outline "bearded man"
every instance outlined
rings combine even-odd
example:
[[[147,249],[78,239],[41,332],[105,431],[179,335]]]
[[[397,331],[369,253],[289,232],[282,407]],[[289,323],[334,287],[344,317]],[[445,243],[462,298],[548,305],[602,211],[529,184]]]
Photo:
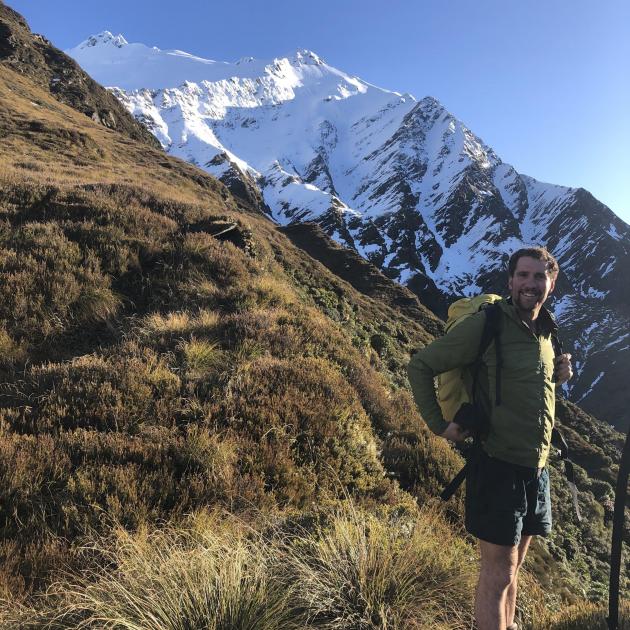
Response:
[[[479,540],[481,563],[475,603],[475,612],[478,630],[516,630],[515,615],[518,575],[533,536],[548,536],[552,527],[549,479],[546,465],[550,450],[555,413],[555,388],[572,377],[571,354],[555,355],[552,339],[557,330],[555,320],[543,305],[554,289],[559,270],[557,261],[545,248],[521,248],[511,256],[508,266],[508,285],[510,297],[497,303],[500,313],[500,341],[494,340],[483,354],[477,380],[480,403],[487,425],[478,453],[469,463],[466,474],[466,530]],[[468,317],[448,333],[414,354],[408,368],[410,382],[416,403],[425,421],[434,433],[454,442],[459,442],[469,437],[469,432],[454,421],[445,422],[436,397],[434,379],[439,374],[458,368],[471,367],[477,359],[487,314],[480,312]],[[495,343],[500,343],[500,352],[496,352]]]

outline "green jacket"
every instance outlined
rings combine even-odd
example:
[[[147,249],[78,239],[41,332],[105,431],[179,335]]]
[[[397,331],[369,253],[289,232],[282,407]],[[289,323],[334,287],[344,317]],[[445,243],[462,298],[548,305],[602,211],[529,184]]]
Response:
[[[556,326],[550,313],[542,308],[537,319],[537,334],[533,333],[521,320],[514,307],[505,299],[498,303],[502,311],[502,328],[500,338],[503,365],[501,371],[501,404],[496,406],[496,355],[493,341],[484,354],[482,367],[478,378],[482,400],[490,421],[490,431],[484,442],[484,449],[489,455],[508,462],[529,467],[544,467],[549,453],[555,413],[554,352],[550,334]],[[446,335],[437,339],[413,356],[408,368],[409,379],[416,403],[423,417],[433,432],[440,435],[448,425],[444,420],[435,394],[434,377],[449,370],[470,365],[476,360],[486,314],[480,312],[467,318]]]

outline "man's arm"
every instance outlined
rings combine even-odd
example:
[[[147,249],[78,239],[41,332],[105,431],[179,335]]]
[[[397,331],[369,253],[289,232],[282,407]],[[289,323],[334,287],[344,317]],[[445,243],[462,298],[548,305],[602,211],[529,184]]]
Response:
[[[434,384],[435,376],[456,368],[470,365],[476,360],[486,315],[482,312],[467,318],[450,331],[413,355],[408,366],[408,376],[415,401],[424,420],[434,433],[455,441],[463,440],[467,435],[459,426],[445,421],[437,400]]]

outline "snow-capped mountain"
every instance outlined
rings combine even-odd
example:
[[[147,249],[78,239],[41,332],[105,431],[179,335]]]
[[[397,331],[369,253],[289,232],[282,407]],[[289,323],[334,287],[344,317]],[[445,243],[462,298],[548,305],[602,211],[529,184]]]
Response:
[[[338,242],[353,248],[391,277],[408,286],[439,313],[453,296],[491,290],[501,292],[505,284],[504,269],[509,253],[524,244],[544,244],[558,256],[562,270],[554,306],[579,369],[569,394],[586,409],[620,427],[630,424],[630,396],[625,385],[630,343],[630,289],[625,276],[630,272],[630,227],[585,190],[542,183],[515,171],[431,96],[422,99],[382,89],[330,66],[313,52],[299,51],[292,56],[266,61],[245,58],[233,63],[206,60],[178,50],[165,51],[129,42],[106,31],[67,51],[96,80],[109,87],[128,110],[151,130],[168,152],[198,165],[228,183],[261,192],[263,209],[277,222],[316,221]]]

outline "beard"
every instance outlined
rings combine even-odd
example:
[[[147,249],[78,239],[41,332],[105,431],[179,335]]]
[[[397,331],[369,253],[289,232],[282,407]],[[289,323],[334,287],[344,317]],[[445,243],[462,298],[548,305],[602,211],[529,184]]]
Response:
[[[518,309],[527,312],[531,312],[535,310],[542,305],[541,299],[543,295],[539,292],[534,292],[533,296],[526,296],[521,293],[523,292],[517,292],[513,297],[513,302]]]

